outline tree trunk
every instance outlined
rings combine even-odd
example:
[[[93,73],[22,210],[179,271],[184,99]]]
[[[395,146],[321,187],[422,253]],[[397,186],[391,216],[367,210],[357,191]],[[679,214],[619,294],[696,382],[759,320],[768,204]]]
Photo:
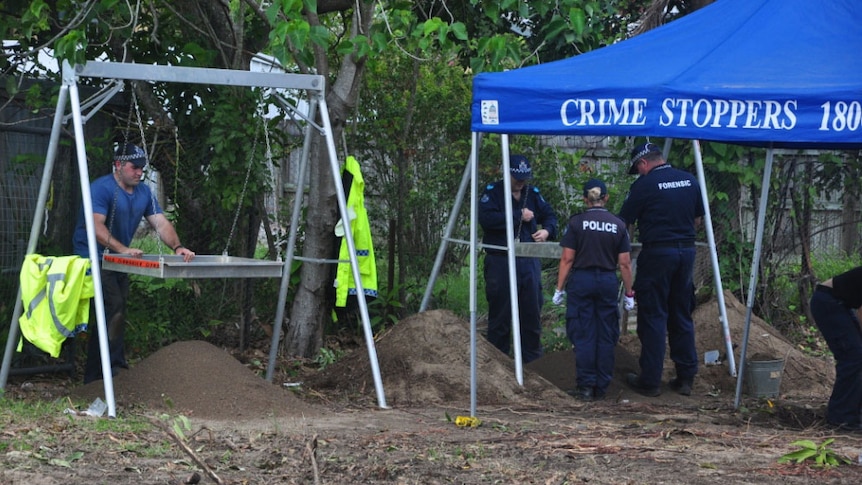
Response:
[[[315,356],[321,347],[325,324],[330,321],[334,300],[332,272],[328,264],[304,262],[300,272],[300,281],[291,310],[289,326],[285,341],[286,354],[309,358]],[[302,257],[310,259],[329,259],[333,253],[336,239],[333,230],[339,216],[333,174],[331,173],[326,144],[323,138],[315,136],[310,151],[310,182]],[[357,101],[364,68],[364,60],[348,54],[343,59],[333,83],[326,94],[333,139],[340,140],[347,120]],[[359,2],[360,11],[354,11],[352,36],[360,34],[367,35],[372,19],[373,2]],[[333,79],[325,52],[319,50],[316,54],[317,71],[327,79]],[[319,21],[313,14],[309,14],[309,22],[313,25],[319,25]]]
[[[302,265],[300,272],[300,278],[290,315],[289,329],[285,341],[285,349],[288,355],[314,357],[322,345],[323,328],[331,316],[324,309],[333,307],[331,271],[328,264],[305,261]],[[331,258],[335,239],[333,229],[338,219],[337,201],[324,140],[317,136],[310,153],[310,188],[308,194],[307,212],[302,257],[315,260]]]

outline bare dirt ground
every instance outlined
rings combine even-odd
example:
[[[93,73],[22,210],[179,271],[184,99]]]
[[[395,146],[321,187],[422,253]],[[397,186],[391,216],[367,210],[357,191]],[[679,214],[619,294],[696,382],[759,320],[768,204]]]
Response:
[[[111,427],[85,426],[97,418],[63,415],[28,423],[0,407],[0,435],[6,444],[0,459],[0,484],[197,483],[265,484],[276,483],[511,484],[711,484],[862,483],[862,465],[819,468],[812,463],[778,464],[779,457],[799,448],[790,444],[804,438],[819,444],[834,438],[829,449],[856,462],[862,450],[862,436],[838,432],[823,423],[823,411],[835,373],[830,360],[807,357],[755,317],[752,322],[747,355],[786,359],[778,398],[742,396],[740,406],[734,406],[736,379],[731,376],[715,302],[697,307],[698,351],[720,350],[722,364],[702,368],[690,398],[665,389],[659,398],[642,397],[622,385],[626,371],[637,371],[638,341],[633,335],[624,335],[618,348],[616,378],[605,401],[583,403],[564,392],[574,386],[574,361],[571,351],[551,353],[523,368],[523,386],[517,383],[513,361],[478,338],[476,349],[476,427],[456,425],[457,418],[471,416],[470,323],[446,311],[430,311],[407,318],[377,339],[375,347],[386,409],[381,404],[368,351],[361,347],[321,371],[281,365],[272,385],[260,377],[258,361],[267,361],[264,351],[238,357],[207,342],[181,342],[165,347],[114,379],[118,416],[137,416],[158,423],[162,415],[187,417],[192,425],[181,440],[171,440],[169,427],[155,425],[129,432],[110,431]],[[12,377],[7,388],[7,400],[50,401],[61,399],[80,411],[105,391],[101,382],[85,386],[61,377]],[[727,293],[728,317],[733,344],[741,344],[745,307]],[[667,361],[666,377],[673,377],[672,365]],[[25,450],[19,443],[39,443]]]

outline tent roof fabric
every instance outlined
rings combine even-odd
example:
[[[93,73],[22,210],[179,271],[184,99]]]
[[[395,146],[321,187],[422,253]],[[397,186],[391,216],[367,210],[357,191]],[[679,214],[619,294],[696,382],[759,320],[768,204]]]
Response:
[[[731,143],[792,148],[862,148],[862,55],[862,3],[858,0],[718,0],[711,5],[631,39],[564,60],[503,72],[477,74],[473,83],[472,131],[513,134],[650,136],[720,141]]]

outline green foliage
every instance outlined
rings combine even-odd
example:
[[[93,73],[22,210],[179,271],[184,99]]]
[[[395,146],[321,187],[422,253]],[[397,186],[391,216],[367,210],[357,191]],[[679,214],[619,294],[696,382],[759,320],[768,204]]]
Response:
[[[778,295],[781,302],[780,306],[792,309],[801,307],[801,303],[799,299],[798,278],[801,268],[800,262],[797,260],[779,267],[774,267],[771,272],[766,275],[774,295]],[[811,260],[815,278],[819,281],[823,281],[827,279],[856,267],[862,265],[862,255],[857,254],[845,255],[841,253],[834,252],[815,255]]]
[[[339,350],[332,350],[325,347],[321,347],[318,354],[313,361],[318,365],[320,370],[322,370],[338,361],[343,355],[343,351]]]
[[[565,314],[566,310],[565,305],[561,306],[552,305],[550,296],[546,294],[546,302],[543,309],[543,320],[548,321],[547,315],[554,315],[556,318],[551,326],[543,325],[543,330],[541,340],[543,348],[546,353],[561,351],[568,351],[572,349],[572,345],[567,335]]]
[[[432,292],[434,302],[432,307],[448,309],[462,318],[470,318],[470,302],[469,265],[464,265],[439,275]],[[477,263],[478,268],[476,296],[477,314],[487,314],[487,301],[484,295],[484,280],[481,274],[482,263],[481,258]],[[422,294],[416,294],[416,302],[421,300]],[[422,290],[423,294],[425,290],[423,286]]]
[[[849,464],[852,462],[846,457],[841,455],[828,447],[834,442],[834,438],[830,438],[818,444],[810,440],[801,440],[795,441],[790,445],[800,447],[799,450],[786,454],[779,458],[778,463],[784,464],[794,462],[798,464],[808,461],[813,461],[814,467],[829,467],[838,466],[842,464]]]
[[[204,338],[216,322],[201,321],[200,298],[196,297],[191,281],[186,279],[162,279],[131,275],[131,288],[127,308],[126,347],[138,355],[146,355],[173,341]]]

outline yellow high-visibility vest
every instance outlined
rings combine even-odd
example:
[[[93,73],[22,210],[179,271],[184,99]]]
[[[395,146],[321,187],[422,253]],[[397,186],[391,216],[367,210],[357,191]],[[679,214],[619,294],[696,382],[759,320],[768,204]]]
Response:
[[[68,256],[56,257],[31,254],[25,257],[20,274],[21,296],[24,309],[19,320],[22,336],[37,347],[55,358],[59,356],[64,340],[86,330],[89,318],[90,300],[94,295],[94,289],[90,267],[90,260],[79,256]],[[22,349],[23,341],[19,341],[18,352]]]
[[[361,279],[361,285],[366,296],[377,297],[378,293],[376,263],[373,247],[370,224],[364,202],[364,181],[362,177],[359,162],[352,156],[347,156],[343,170],[349,172],[353,177],[347,202],[347,207],[350,218],[349,222],[355,246]],[[338,259],[345,262],[338,263],[335,283],[336,289],[336,307],[345,307],[348,295],[356,295],[356,287],[349,261],[349,252],[346,240],[342,240]]]

